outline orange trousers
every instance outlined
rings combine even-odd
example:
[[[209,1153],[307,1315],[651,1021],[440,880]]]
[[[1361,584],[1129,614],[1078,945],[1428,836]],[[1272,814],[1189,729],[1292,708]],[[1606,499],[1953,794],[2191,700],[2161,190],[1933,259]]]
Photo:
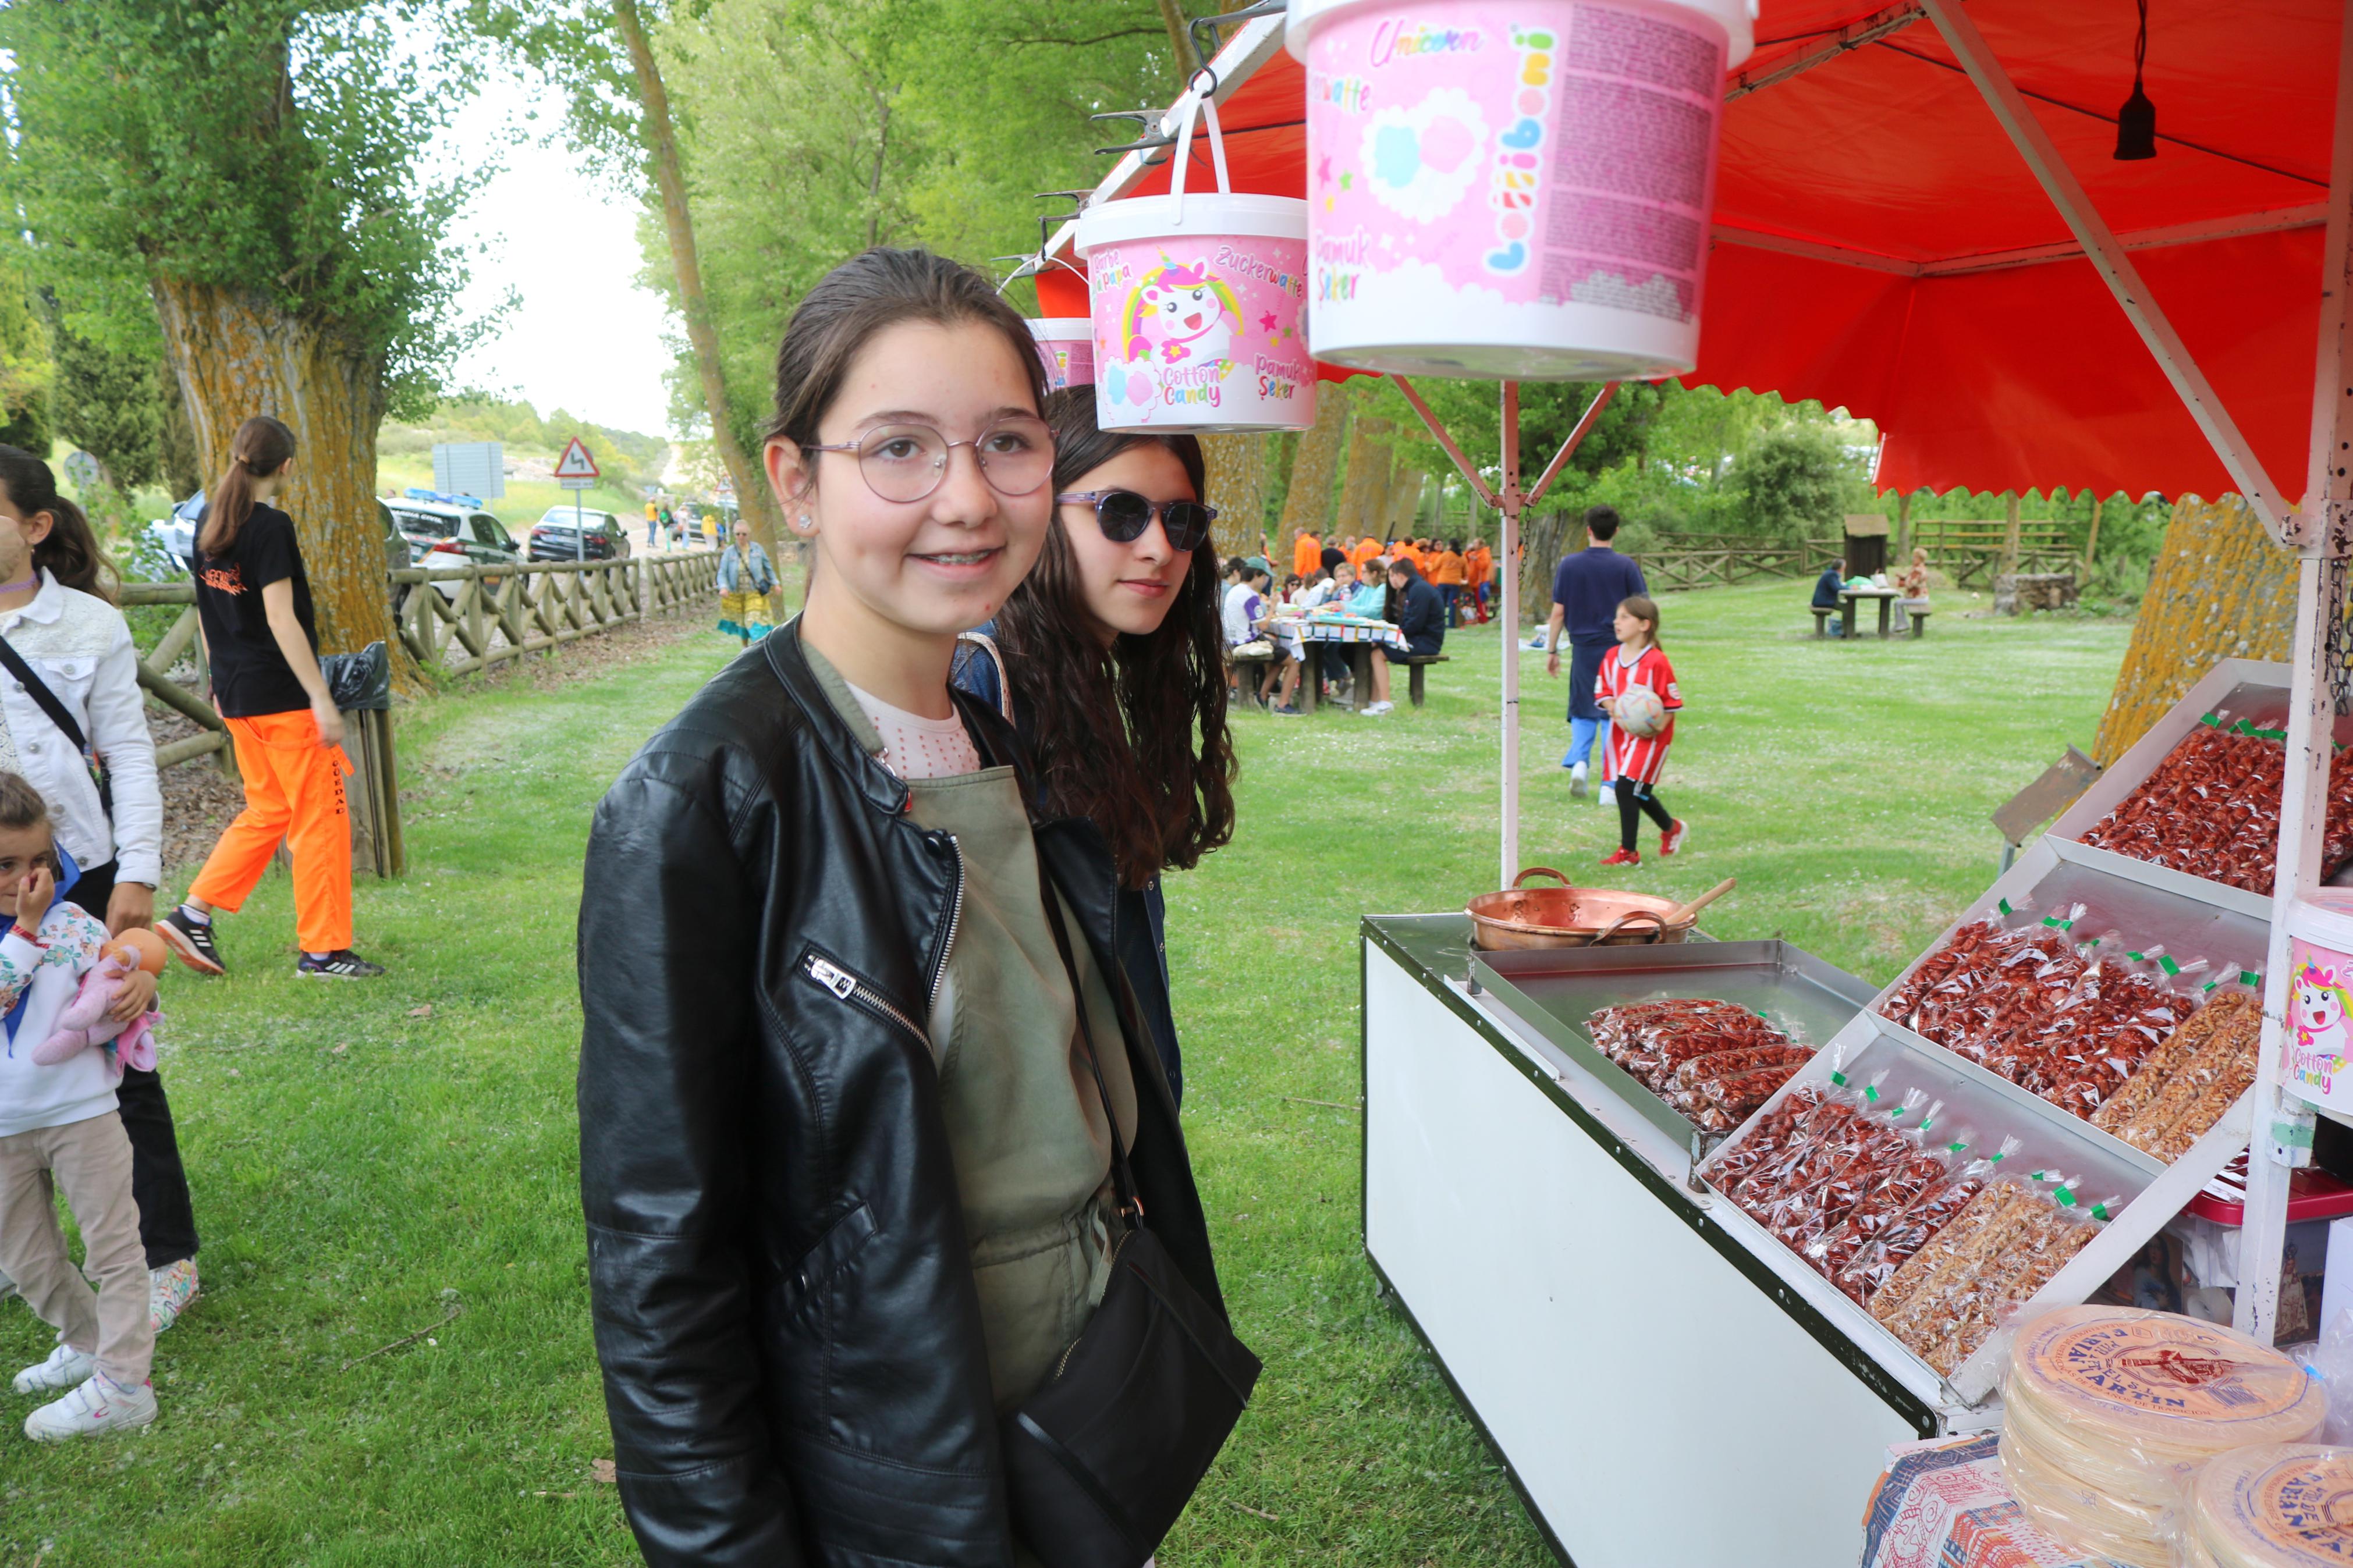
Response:
[[[236,912],[257,884],[282,839],[291,853],[299,945],[307,952],[330,952],[348,948],[352,941],[351,827],[343,777],[353,769],[341,748],[322,746],[318,720],[307,710],[226,720],[243,781],[246,805],[223,833],[188,894],[217,909]]]

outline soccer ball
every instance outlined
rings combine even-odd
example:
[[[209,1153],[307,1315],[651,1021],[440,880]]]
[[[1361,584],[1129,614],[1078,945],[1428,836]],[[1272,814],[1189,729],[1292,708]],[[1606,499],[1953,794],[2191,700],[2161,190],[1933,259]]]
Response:
[[[1613,722],[1628,734],[1638,739],[1651,738],[1661,732],[1668,721],[1664,704],[1655,691],[1647,687],[1637,686],[1630,688],[1615,700]]]

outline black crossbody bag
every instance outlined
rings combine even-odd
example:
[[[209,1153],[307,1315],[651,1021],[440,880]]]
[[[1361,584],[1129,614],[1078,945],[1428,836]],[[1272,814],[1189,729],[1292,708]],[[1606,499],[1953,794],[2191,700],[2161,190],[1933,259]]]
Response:
[[[89,768],[99,793],[101,808],[110,825],[112,818],[111,778],[103,760],[90,751],[85,733],[68,709],[5,638],[0,636],[0,661],[69,741]]]
[[[1194,1289],[1147,1226],[1091,1031],[1084,994],[1054,894],[1040,866],[1046,918],[1071,983],[1080,1034],[1112,1134],[1113,1188],[1125,1229],[1112,1241],[1111,1277],[1100,1306],[1049,1378],[1003,1423],[1002,1440],[1014,1531],[1047,1568],[1142,1568],[1177,1519],[1245,1408],[1262,1363],[1233,1333],[1224,1317]]]

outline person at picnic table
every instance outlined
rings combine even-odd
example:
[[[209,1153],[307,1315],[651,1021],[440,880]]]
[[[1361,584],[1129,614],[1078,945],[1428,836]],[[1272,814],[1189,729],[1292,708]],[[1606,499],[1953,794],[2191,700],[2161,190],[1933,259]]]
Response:
[[[783,333],[763,466],[791,527],[818,560],[801,614],[707,682],[628,764],[596,810],[585,866],[577,955],[583,1023],[576,1095],[592,1314],[623,1508],[649,1568],[715,1564],[1034,1564],[1038,1555],[1008,1503],[1020,1414],[1089,1329],[1143,1215],[1196,1323],[1224,1323],[1207,1225],[1157,1048],[1126,1004],[1123,956],[1113,942],[1123,867],[1092,819],[1039,814],[1039,778],[1012,725],[948,679],[961,632],[997,615],[1039,556],[1058,505],[1042,368],[1026,323],[980,274],[923,251],[873,248],[838,267],[802,296]],[[1161,1449],[1142,1418],[1103,1409],[1103,1439]],[[1208,647],[1194,646],[1195,683],[1215,685]]]
[[[1608,714],[1594,700],[1595,682],[1605,656],[1618,645],[1615,625],[1616,608],[1628,596],[1648,593],[1640,565],[1615,549],[1613,541],[1622,523],[1619,512],[1606,505],[1595,505],[1583,513],[1587,547],[1563,557],[1555,572],[1551,608],[1544,637],[1548,677],[1560,674],[1559,645],[1566,635],[1571,652],[1567,718],[1572,735],[1560,764],[1571,773],[1571,795],[1583,795],[1595,739],[1602,741],[1599,803],[1606,807],[1615,805]]]
[[[1388,563],[1385,574],[1387,588],[1380,616],[1397,626],[1407,645],[1406,651],[1415,655],[1436,655],[1442,647],[1445,632],[1442,603],[1436,590],[1424,581],[1409,560],[1399,558]],[[1364,716],[1381,716],[1394,711],[1388,651],[1377,642],[1370,650],[1372,701],[1357,710]]]
[[[1252,556],[1231,566],[1221,608],[1222,626],[1229,650],[1265,641],[1273,652],[1250,697],[1256,705],[1286,717],[1301,716],[1292,702],[1299,672],[1281,641],[1271,637],[1273,621],[1272,606],[1265,596],[1272,576],[1264,560]]]
[[[764,549],[752,538],[749,523],[740,520],[734,524],[732,540],[718,562],[716,579],[720,594],[719,632],[738,637],[741,646],[768,635],[772,628],[768,613],[770,597],[776,586],[776,576]]]
[[[1430,563],[1430,582],[1439,592],[1445,616],[1445,624],[1451,628],[1458,624],[1459,608],[1467,574],[1466,562],[1456,541],[1447,541],[1437,549]]]
[[[1473,538],[1464,550],[1466,595],[1470,602],[1476,623],[1484,625],[1491,618],[1488,608],[1493,574],[1493,554],[1482,539]]]
[[[1816,611],[1825,610],[1834,613],[1828,624],[1830,635],[1839,637],[1844,636],[1843,618],[1836,613],[1841,610],[1841,593],[1845,582],[1841,563],[1834,561],[1824,567],[1813,588],[1810,607]]]
[[[1311,578],[1320,563],[1322,550],[1321,541],[1312,530],[1301,529],[1294,531],[1292,563],[1292,571],[1303,578]]]
[[[1050,393],[1044,411],[1056,437],[1052,483],[1058,503],[1039,563],[992,622],[964,637],[951,679],[1007,715],[1031,751],[1042,815],[1085,816],[1102,831],[1120,868],[1114,937],[1124,972],[1180,1105],[1184,1085],[1166,952],[1165,870],[1189,869],[1232,837],[1236,764],[1228,726],[1216,547],[1209,531],[1218,510],[1199,502],[1207,474],[1198,437],[1184,433],[1102,432],[1090,387]]]

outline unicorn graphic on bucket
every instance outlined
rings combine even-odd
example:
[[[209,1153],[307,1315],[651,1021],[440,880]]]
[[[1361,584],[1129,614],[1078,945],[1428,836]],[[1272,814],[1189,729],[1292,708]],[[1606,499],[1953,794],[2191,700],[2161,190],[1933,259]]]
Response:
[[[2348,1053],[2348,1015],[2353,1011],[2353,994],[2348,994],[2347,982],[2353,979],[2353,973],[2340,973],[2336,968],[2307,959],[2297,971],[2289,1020],[2294,1034],[2287,1070],[2294,1078],[2325,1094],[2330,1091],[2335,1078],[2345,1070]]]
[[[1230,360],[1234,336],[1243,324],[1239,302],[1229,286],[1200,261],[1179,265],[1163,255],[1161,266],[1145,276],[1130,295],[1123,313],[1122,335],[1129,363],[1145,359],[1164,366],[1194,366]]]

